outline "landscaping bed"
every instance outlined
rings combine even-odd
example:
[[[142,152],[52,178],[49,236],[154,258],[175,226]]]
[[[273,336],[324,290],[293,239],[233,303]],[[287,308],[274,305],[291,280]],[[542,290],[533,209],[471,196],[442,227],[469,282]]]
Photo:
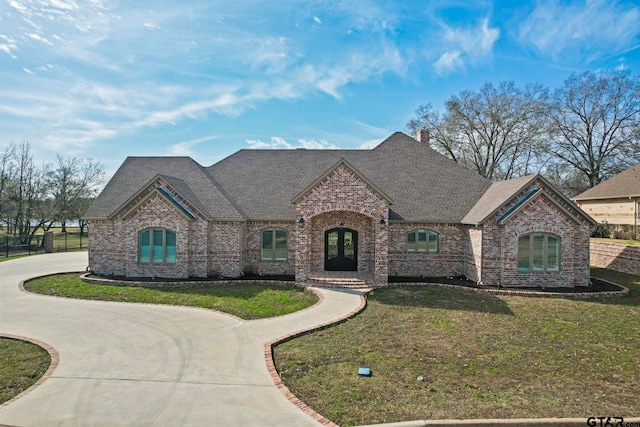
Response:
[[[0,336],[0,404],[10,400],[37,382],[46,372],[51,362],[51,358],[49,354],[46,350],[35,344],[20,340]]]
[[[83,299],[160,304],[198,307],[217,310],[245,319],[254,319],[279,316],[307,308],[315,304],[319,299],[317,295],[311,291],[299,288],[290,283],[256,283],[210,284],[202,283],[198,286],[145,287],[129,283],[108,282],[100,284],[88,283],[81,279],[79,273],[71,273],[48,276],[28,281],[24,285],[25,290],[40,294]]]

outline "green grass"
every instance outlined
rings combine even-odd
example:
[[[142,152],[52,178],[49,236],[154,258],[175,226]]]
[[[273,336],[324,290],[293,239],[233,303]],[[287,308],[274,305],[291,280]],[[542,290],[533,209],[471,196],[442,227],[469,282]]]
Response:
[[[256,319],[283,315],[310,307],[318,301],[317,295],[310,291],[290,285],[255,284],[255,285],[239,283],[230,285],[211,285],[199,287],[192,286],[180,288],[153,288],[90,284],[81,280],[77,274],[62,274],[36,279],[25,283],[25,289],[35,293],[73,298],[112,301],[147,303],[197,307],[218,310],[245,319]]]
[[[486,418],[587,417],[595,414],[617,414],[621,416],[636,416],[640,411],[638,392],[640,384],[640,276],[594,269],[594,275],[621,283],[632,289],[629,297],[582,300],[497,296],[431,287],[414,287],[379,289],[370,294],[367,309],[356,317],[340,325],[292,340],[275,347],[274,354],[277,368],[286,385],[296,396],[326,417],[341,425],[369,424],[423,419]],[[372,377],[358,377],[358,367],[372,368]]]
[[[5,402],[16,396],[39,380],[49,367],[51,360],[49,355],[46,350],[34,344],[28,342],[7,338],[0,337],[0,404]]]
[[[626,245],[638,246],[640,245],[640,241],[636,240],[623,240],[619,239],[603,238],[590,238],[593,240],[602,242],[607,243],[623,244]]]

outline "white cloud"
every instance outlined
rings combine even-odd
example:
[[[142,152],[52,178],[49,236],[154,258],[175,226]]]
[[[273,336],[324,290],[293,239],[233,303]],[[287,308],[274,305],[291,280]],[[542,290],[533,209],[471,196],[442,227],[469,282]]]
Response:
[[[271,137],[270,142],[265,142],[259,139],[251,140],[246,140],[247,144],[253,149],[292,149],[295,147],[288,143],[284,138],[278,137]]]
[[[199,144],[203,142],[209,141],[218,137],[213,135],[212,135],[192,140],[180,142],[173,145],[169,148],[169,155],[176,156],[185,156],[194,157],[194,153],[193,148]]]
[[[437,74],[446,74],[454,71],[463,67],[463,62],[461,58],[461,52],[457,50],[446,52],[441,55],[441,56],[434,64],[434,68]]]
[[[298,139],[298,145],[294,145],[286,141],[283,137],[271,137],[270,141],[266,142],[259,139],[254,139],[246,140],[247,144],[253,149],[294,149],[298,148],[311,149],[339,149],[336,145],[324,140]]]
[[[313,19],[317,24],[322,24],[322,22],[320,18],[316,16],[314,16]]]
[[[438,60],[433,65],[435,71],[439,74],[447,74],[462,69],[468,64],[476,64],[491,54],[495,43],[499,39],[500,31],[498,28],[490,28],[488,19],[484,19],[480,25],[476,27],[467,29],[453,28],[445,25],[443,37],[443,43],[447,50],[439,56]]]
[[[379,145],[384,139],[385,138],[376,138],[378,139],[373,139],[365,141],[361,144],[360,144],[358,148],[361,149],[372,149]]]
[[[28,35],[30,39],[36,40],[51,46],[52,44],[50,41],[43,37],[38,34],[32,33]]]
[[[622,4],[615,0],[586,0],[586,2],[560,3],[553,0],[539,0],[533,10],[519,28],[519,36],[521,43],[532,46],[541,53],[555,59],[565,61],[587,63],[602,57],[624,52],[631,46],[635,46],[640,35],[640,6],[628,4]]]
[[[336,145],[329,142],[325,140],[319,140],[299,139],[298,141],[301,147],[307,149],[339,149]]]

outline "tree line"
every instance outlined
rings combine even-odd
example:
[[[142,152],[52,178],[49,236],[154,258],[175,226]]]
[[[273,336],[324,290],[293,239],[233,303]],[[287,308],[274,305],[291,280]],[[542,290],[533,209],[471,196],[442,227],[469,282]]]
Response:
[[[101,163],[89,159],[67,158],[57,155],[56,162],[37,165],[33,159],[31,148],[28,142],[24,141],[19,143],[11,143],[0,155],[0,225],[6,234],[15,238],[22,244],[30,244],[38,230],[49,231],[54,224],[60,224],[64,233],[68,221],[78,221],[82,232],[87,224],[81,218],[96,194],[104,179],[104,172]]]
[[[415,135],[421,130],[429,131],[431,147],[491,180],[502,180],[534,173],[541,173],[567,195],[572,196],[581,193],[640,161],[640,80],[626,71],[605,70],[597,72],[588,71],[580,74],[572,73],[562,86],[552,91],[537,83],[519,87],[512,81],[505,81],[498,84],[485,83],[478,91],[465,90],[448,98],[442,111],[437,110],[430,104],[420,106],[407,124],[407,130]]]

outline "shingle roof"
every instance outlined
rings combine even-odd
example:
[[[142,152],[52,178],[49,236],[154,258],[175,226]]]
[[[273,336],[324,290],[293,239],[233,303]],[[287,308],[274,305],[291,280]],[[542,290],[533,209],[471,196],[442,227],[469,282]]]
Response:
[[[573,200],[605,199],[609,198],[630,197],[640,197],[640,162],[630,168],[584,192],[574,197]]]
[[[390,209],[390,219],[446,223],[458,223],[464,217],[491,185],[490,181],[481,177],[403,133],[396,132],[372,150],[241,150],[207,169],[225,194],[247,219],[295,219],[295,207],[290,201],[341,159],[347,161],[394,202]]]
[[[480,224],[498,210],[501,206],[518,193],[527,185],[538,177],[538,175],[528,175],[526,176],[512,179],[504,181],[494,182],[487,190],[463,219],[461,223],[475,225]]]
[[[480,224],[534,180],[541,177],[534,175],[493,183],[404,134],[396,132],[372,150],[241,150],[206,169],[187,157],[128,157],[85,215],[85,219],[107,219],[113,216],[154,179],[159,177],[207,219],[228,220],[295,220],[295,207],[292,200],[338,164],[345,162],[388,200],[392,201],[389,219],[433,223],[451,223]]]
[[[219,190],[205,169],[189,157],[128,157],[84,215],[85,219],[107,219],[117,212],[144,187],[148,185],[155,177],[159,177],[166,181],[168,185],[208,219],[242,220],[243,218]]]

